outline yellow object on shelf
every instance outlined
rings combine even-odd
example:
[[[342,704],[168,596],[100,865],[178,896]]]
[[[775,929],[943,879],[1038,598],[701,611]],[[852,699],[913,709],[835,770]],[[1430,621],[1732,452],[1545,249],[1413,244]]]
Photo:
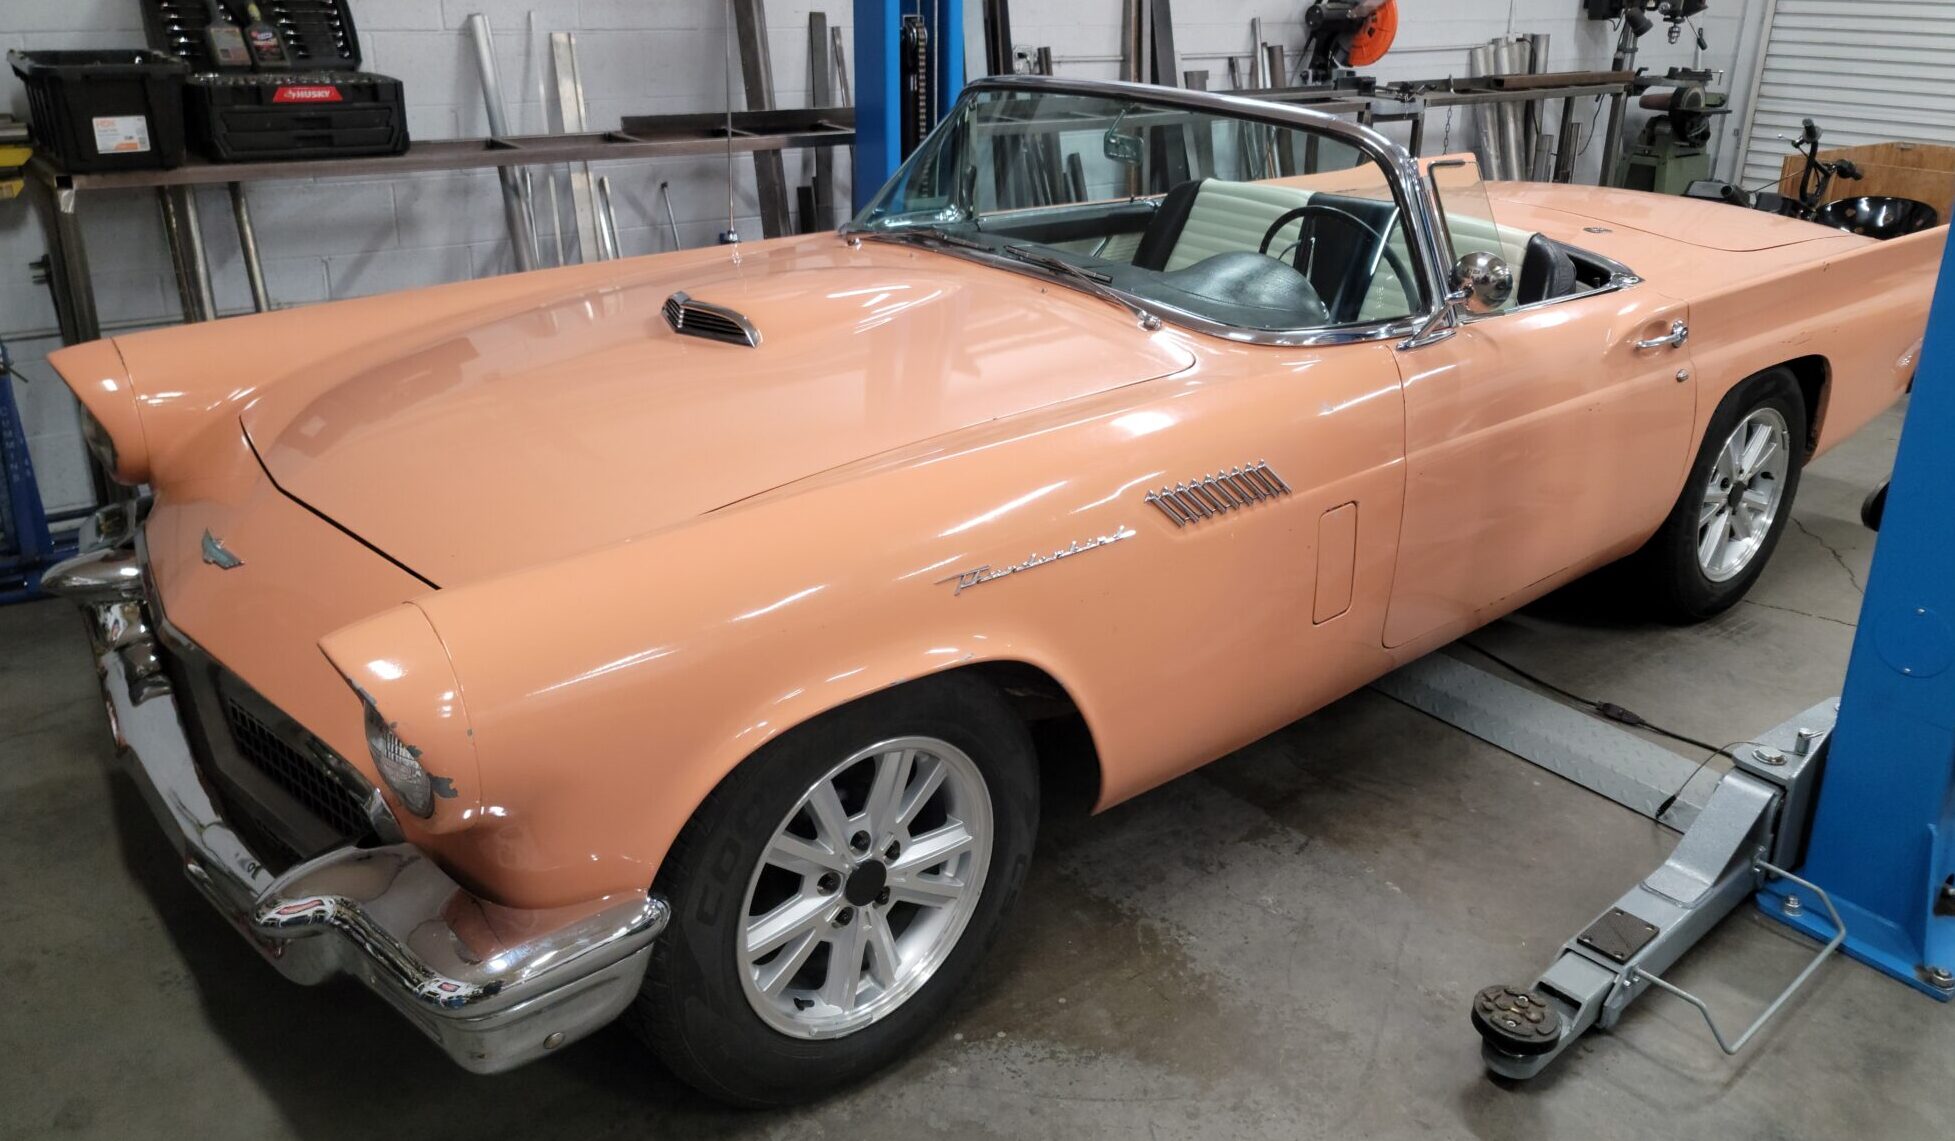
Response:
[[[23,145],[0,145],[0,202],[18,197],[24,188],[24,181],[21,171],[31,157],[33,148]]]

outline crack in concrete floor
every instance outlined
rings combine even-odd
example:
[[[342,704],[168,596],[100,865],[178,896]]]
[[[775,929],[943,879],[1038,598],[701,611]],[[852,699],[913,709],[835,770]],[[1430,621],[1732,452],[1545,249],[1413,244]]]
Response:
[[[1854,590],[1864,596],[1865,590],[1858,575],[1846,560],[1843,554],[1838,548],[1815,532],[1802,520],[1795,515],[1791,519],[1793,526],[1828,552],[1846,575]]]

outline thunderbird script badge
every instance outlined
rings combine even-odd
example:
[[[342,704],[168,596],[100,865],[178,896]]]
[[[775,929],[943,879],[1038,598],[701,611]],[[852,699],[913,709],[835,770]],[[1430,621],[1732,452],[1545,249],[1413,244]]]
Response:
[[[954,595],[960,595],[967,589],[1041,567],[1136,536],[1136,530],[1120,524],[1112,533],[1088,540],[1074,540],[1068,547],[1046,555],[1033,555],[1023,562],[999,568],[987,564],[938,580],[938,584],[955,583]]]

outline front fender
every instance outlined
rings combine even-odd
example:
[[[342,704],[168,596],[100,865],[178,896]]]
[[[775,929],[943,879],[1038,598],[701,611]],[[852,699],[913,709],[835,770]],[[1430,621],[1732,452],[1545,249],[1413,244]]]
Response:
[[[1100,694],[1078,657],[1096,585],[1120,574],[1133,542],[1114,542],[1010,582],[957,591],[959,572],[1065,549],[1073,540],[1133,531],[1139,502],[1092,477],[1039,479],[1037,461],[1021,465],[991,493],[975,491],[967,462],[910,463],[720,512],[662,533],[418,600],[448,651],[474,730],[482,799],[477,835],[443,855],[513,906],[544,906],[649,885],[670,843],[714,785],[763,743],[824,711],[907,680],[983,661],[1016,661],[1036,666],[1066,684],[1092,727]]]

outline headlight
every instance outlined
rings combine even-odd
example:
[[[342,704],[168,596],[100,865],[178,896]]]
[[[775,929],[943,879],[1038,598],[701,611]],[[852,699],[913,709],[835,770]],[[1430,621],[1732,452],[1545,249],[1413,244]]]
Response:
[[[368,701],[365,705],[365,731],[370,754],[380,774],[389,787],[412,813],[423,819],[430,817],[433,811],[434,789],[428,774],[420,762],[421,751],[402,740],[373,704]]]
[[[149,440],[132,382],[115,341],[96,341],[61,349],[49,355],[47,362],[77,399],[82,409],[81,425],[85,443],[94,458],[116,482],[132,486],[150,482]]]
[[[416,818],[417,832],[444,833],[471,828],[483,817],[476,740],[448,651],[419,606],[405,602],[321,638],[320,647],[359,703],[360,726],[372,765],[355,760],[405,824],[410,816]],[[350,703],[344,707],[345,729],[352,731],[355,712]]]
[[[113,478],[118,471],[119,459],[115,443],[107,429],[95,415],[84,408],[82,412],[82,433],[87,448],[108,475]]]

